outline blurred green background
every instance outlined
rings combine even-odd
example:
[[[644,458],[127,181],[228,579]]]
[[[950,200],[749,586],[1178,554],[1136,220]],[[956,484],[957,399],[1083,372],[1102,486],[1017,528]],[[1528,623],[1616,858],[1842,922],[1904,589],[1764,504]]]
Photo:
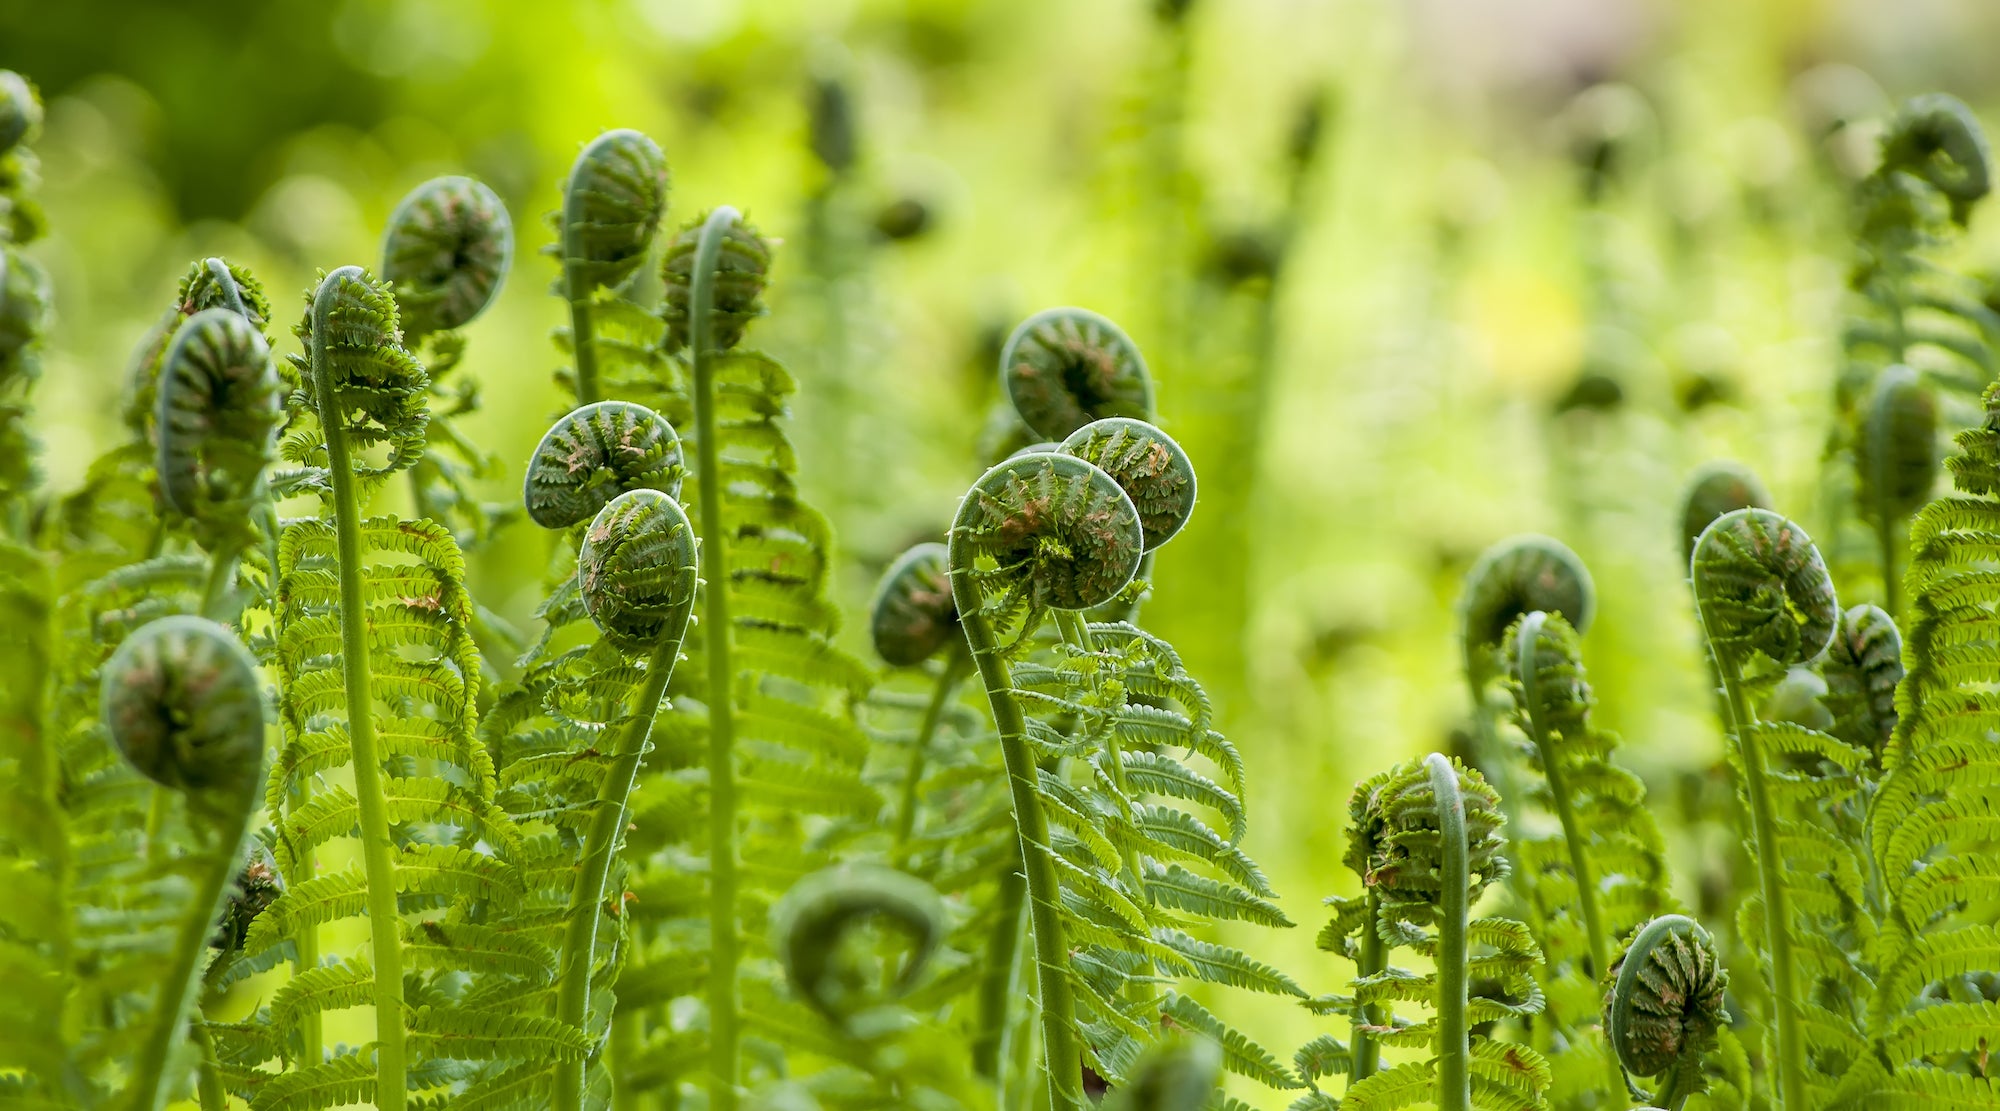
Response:
[[[1604,712],[1667,814],[1708,780],[1719,749],[1686,604],[1676,498],[1688,471],[1710,458],[1738,458],[1763,473],[1783,508],[1811,525],[1848,255],[1845,197],[1884,114],[1907,94],[1937,89],[2000,108],[2000,7],[1981,0],[408,0],[217,0],[201,3],[0,0],[0,64],[36,79],[50,103],[41,150],[52,236],[33,248],[54,274],[60,307],[36,417],[53,486],[66,490],[121,433],[116,416],[127,361],[190,259],[219,252],[252,267],[284,304],[322,268],[375,260],[382,221],[405,190],[438,172],[472,172],[494,185],[514,211],[521,251],[501,303],[468,331],[487,407],[463,427],[508,463],[492,494],[511,500],[522,460],[558,407],[544,216],[579,145],[608,126],[646,129],[670,156],[674,225],[727,201],[782,241],[769,317],[752,334],[801,375],[795,414],[808,493],[839,528],[850,614],[894,553],[940,531],[984,456],[999,339],[1031,310],[1067,302],[1105,311],[1135,335],[1159,377],[1162,421],[1194,455],[1204,494],[1190,530],[1161,557],[1149,619],[1188,655],[1251,766],[1251,852],[1265,862],[1300,930],[1245,939],[1316,991],[1345,974],[1311,949],[1319,897],[1337,888],[1346,798],[1355,778],[1409,755],[1453,746],[1465,711],[1452,616],[1459,577],[1483,546],[1519,530],[1560,535],[1593,565],[1603,608],[1586,646]],[[472,586],[491,606],[525,621],[545,549],[523,528],[476,559]],[[1276,1046],[1313,1033],[1302,1010],[1230,998],[1242,1026]],[[1682,891],[1697,904],[1708,846],[1680,838]],[[2000,261],[1991,219],[1974,223],[1963,263]]]

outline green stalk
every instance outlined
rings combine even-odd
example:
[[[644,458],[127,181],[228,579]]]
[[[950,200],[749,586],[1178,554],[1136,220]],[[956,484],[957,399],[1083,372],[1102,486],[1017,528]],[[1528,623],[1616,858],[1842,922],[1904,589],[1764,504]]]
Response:
[[[1697,595],[1697,613],[1724,689],[1729,731],[1736,742],[1743,765],[1745,794],[1749,798],[1753,848],[1764,907],[1767,946],[1770,952],[1776,1035],[1776,1083],[1779,1111],[1808,1111],[1805,1093],[1805,1057],[1798,1010],[1799,996],[1795,958],[1791,944],[1788,896],[1779,878],[1777,823],[1769,795],[1764,756],[1754,734],[1755,719],[1749,711],[1735,660],[1713,649],[1714,641],[1707,628],[1707,617]]]
[[[575,361],[577,405],[586,405],[601,400],[594,347],[594,320],[590,301],[593,290],[578,274],[576,264],[583,248],[574,241],[575,231],[581,224],[582,218],[574,209],[580,201],[573,190],[566,190],[562,220],[564,240],[564,297],[570,312],[573,355]]]
[[[913,834],[920,803],[920,788],[930,749],[946,707],[971,667],[971,659],[966,652],[954,645],[935,684],[913,744],[912,752],[903,783],[891,859],[899,869],[907,858],[908,844]]]
[[[728,547],[721,505],[722,493],[714,400],[713,333],[714,276],[724,235],[738,218],[735,209],[719,205],[708,217],[700,233],[691,275],[689,344],[694,382],[701,546],[699,567],[705,583],[705,660],[707,667],[710,895],[710,969],[708,990],[710,1111],[735,1111],[737,1104],[738,1033],[736,888],[737,884],[732,638]]]
[[[215,852],[212,858],[201,862],[204,868],[195,897],[178,930],[171,965],[161,982],[158,1000],[135,1061],[131,1086],[133,1111],[161,1111],[172,1089],[167,1076],[167,1064],[174,1041],[197,1001],[200,979],[196,972],[223,909],[248,822],[251,803],[246,798],[231,829],[214,829]]]
[[[200,611],[201,615],[218,623],[232,625],[241,618],[240,612],[231,610],[226,606],[230,599],[239,558],[233,553],[212,553],[204,588]]]
[[[366,902],[373,950],[378,1070],[376,1100],[379,1111],[405,1111],[407,1082],[400,918],[397,906],[393,842],[385,807],[381,763],[372,716],[372,678],[363,583],[360,508],[354,470],[327,349],[332,303],[344,279],[360,280],[359,267],[340,269],[321,282],[312,307],[311,366],[327,448],[336,532],[345,695],[366,887]]]
[[[609,767],[601,784],[566,914],[567,927],[561,959],[556,1018],[584,1030],[589,1009],[590,982],[607,881],[618,840],[627,819],[628,802],[658,711],[678,656],[681,641],[675,637],[666,639],[654,649],[631,718],[620,733]],[[558,1111],[581,1111],[587,1060],[561,1063],[556,1072],[552,1107]]]
[[[1081,1054],[1074,1030],[1074,996],[1068,977],[1069,953],[1060,916],[1060,885],[1053,861],[1048,824],[1038,796],[1038,770],[1027,735],[1025,715],[1015,695],[1008,666],[1002,656],[990,621],[980,610],[970,562],[955,527],[951,540],[951,572],[954,594],[968,642],[990,702],[1008,776],[1025,877],[1040,994],[1042,1036],[1047,1103],[1049,1111],[1075,1111],[1086,1106],[1081,1087]]]
[[[979,995],[979,1019],[971,1056],[978,1073],[995,1081],[996,1089],[1004,1096],[1008,1088],[1004,1068],[1007,1058],[1005,1047],[1012,1024],[1012,1006],[1015,996],[1026,884],[1024,873],[1017,866],[1000,877],[993,928],[988,940]]]
[[[1458,787],[1458,774],[1446,757],[1435,753],[1425,758],[1438,811],[1441,845],[1439,868],[1440,896],[1436,954],[1438,998],[1437,1023],[1438,1052],[1436,1105],[1439,1111],[1471,1111],[1469,1062],[1470,1050],[1468,1018],[1467,930],[1470,877],[1464,803]]]
[[[1376,1035],[1362,1031],[1361,1026],[1379,1026],[1385,1023],[1386,1017],[1380,1004],[1356,1004],[1353,1014],[1354,1029],[1351,1036],[1349,1087],[1376,1073],[1380,1066],[1380,1044]],[[1377,926],[1380,913],[1380,898],[1375,889],[1369,888],[1364,896],[1366,915],[1362,932],[1360,957],[1357,963],[1357,980],[1381,974],[1387,967],[1387,947],[1381,938]]]
[[[1590,967],[1588,973],[1593,982],[1605,976],[1609,968],[1609,943],[1599,905],[1596,874],[1585,851],[1564,770],[1543,722],[1546,713],[1538,680],[1537,644],[1548,615],[1540,610],[1523,617],[1517,635],[1518,680],[1521,685],[1529,735],[1537,749],[1563,835],[1578,894],[1578,904],[1584,922]],[[1625,1096],[1624,1076],[1614,1055],[1607,1055],[1609,1089],[1614,1104]]]

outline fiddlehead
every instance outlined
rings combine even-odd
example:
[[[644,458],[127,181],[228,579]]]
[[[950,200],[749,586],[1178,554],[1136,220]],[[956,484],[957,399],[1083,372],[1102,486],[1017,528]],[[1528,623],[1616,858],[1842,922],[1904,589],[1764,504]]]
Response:
[[[794,991],[829,1021],[852,1032],[852,1021],[865,1010],[885,1004],[908,993],[922,977],[931,958],[945,939],[947,924],[944,904],[935,890],[917,878],[890,869],[864,865],[842,865],[812,873],[794,885],[772,909],[772,937]],[[909,947],[894,975],[883,985],[863,927],[878,923],[900,934]]]
[[[1733,510],[1745,508],[1771,509],[1773,502],[1769,491],[1753,471],[1738,463],[1723,461],[1704,465],[1689,481],[1682,503],[1681,530],[1684,544],[1683,559],[1691,559],[1699,537],[1716,518]]]
[[[217,561],[228,561],[258,539],[257,508],[268,496],[263,472],[275,459],[275,434],[283,411],[281,389],[264,337],[246,317],[224,308],[213,308],[192,315],[177,332],[165,356],[158,390],[156,468],[164,502],[191,522],[196,539]]]
[[[894,668],[917,668],[943,652],[947,653],[911,742],[898,808],[894,816],[894,854],[899,861],[916,829],[921,789],[932,745],[952,698],[971,667],[950,585],[948,548],[943,544],[932,542],[915,545],[896,560],[883,575],[870,608],[870,633],[877,655]]]
[[[1834,722],[1831,732],[1845,742],[1871,753],[1878,767],[1897,726],[1896,691],[1905,673],[1902,657],[1903,642],[1894,620],[1881,608],[1866,604],[1846,610],[1823,660],[1822,671],[1828,690],[1824,700]]]
[[[39,236],[42,226],[41,210],[28,193],[35,178],[35,162],[24,144],[36,135],[42,122],[43,108],[35,88],[23,75],[0,68],[0,249],[9,243],[24,243]]]
[[[1950,200],[1952,220],[1963,225],[1971,205],[1989,193],[1992,157],[1985,135],[1969,108],[1955,98],[1942,94],[1916,96],[1904,105],[1884,139],[1879,174],[1906,173],[1922,180]]]
[[[711,351],[725,351],[738,346],[749,323],[766,311],[761,300],[773,256],[769,245],[754,228],[735,217],[733,210],[728,219],[715,222],[716,213],[708,213],[690,223],[668,243],[662,255],[661,272],[665,293],[666,347],[671,352],[685,351],[694,341],[695,273],[707,274],[711,303]],[[707,232],[712,221],[718,224],[720,232]],[[712,239],[713,247],[704,247],[704,239]]]
[[[651,409],[627,402],[610,401],[581,406],[556,422],[543,437],[526,465],[523,496],[529,517],[544,528],[566,528],[592,518],[613,499],[631,490],[652,489],[678,498],[684,473],[681,441],[672,426]]]
[[[193,902],[183,913],[173,952],[137,1057],[130,1089],[133,1111],[159,1111],[174,1089],[166,1070],[171,1049],[194,1001],[197,967],[223,909],[262,778],[265,716],[261,687],[249,655],[228,631],[204,619],[178,616],[153,621],[125,640],[104,668],[102,703],[105,727],[116,748],[149,780],[183,794],[199,845],[187,864],[194,891]]]
[[[1822,1052],[1808,1057],[1806,1027],[1838,1030],[1847,1020],[1813,1002],[1823,985],[1841,995],[1857,990],[1845,952],[1860,886],[1851,849],[1814,820],[1818,811],[1841,806],[1868,754],[1832,737],[1789,722],[1760,720],[1751,695],[1776,683],[1786,669],[1813,659],[1827,647],[1840,620],[1830,577],[1814,543],[1797,525],[1768,510],[1742,509],[1719,517],[1703,534],[1690,565],[1698,618],[1722,690],[1733,757],[1750,822],[1747,847],[1758,871],[1763,943],[1775,1020],[1774,1086],[1784,1111],[1821,1106],[1807,1096],[1826,1080]],[[1833,770],[1822,776],[1783,775],[1775,761],[1800,756],[1823,762]]]
[[[1497,673],[1498,661],[1494,653],[1502,645],[1507,628],[1520,616],[1536,611],[1562,615],[1579,635],[1588,631],[1595,613],[1595,587],[1589,572],[1579,557],[1560,541],[1537,535],[1525,535],[1500,542],[1487,550],[1468,573],[1460,607],[1467,675],[1481,687]],[[1483,697],[1475,690],[1475,704]]]
[[[445,176],[423,183],[402,199],[390,217],[384,237],[381,277],[393,287],[407,343],[414,347],[433,333],[457,330],[476,318],[496,297],[510,267],[514,243],[513,225],[504,205],[487,185],[466,176]]]
[[[1661,1078],[1658,1095],[1642,1097],[1668,1111],[1679,1111],[1691,1095],[1706,1090],[1702,1067],[1728,1020],[1723,997],[1730,977],[1722,967],[1713,939],[1698,923],[1682,915],[1672,914],[1653,919],[1634,931],[1607,977],[1602,1022],[1618,1065],[1628,1075]]]
[[[1114,1092],[1105,1103],[1106,1111],[1204,1111],[1216,1097],[1222,1080],[1223,1049],[1214,1042],[1203,1038],[1190,1038],[1159,1045],[1149,1049],[1133,1068],[1131,1081]]]
[[[318,436],[296,433],[286,439],[286,456],[296,462],[325,465],[313,484],[324,490],[345,486],[367,494],[391,474],[413,465],[424,453],[428,420],[428,372],[401,343],[397,306],[388,289],[359,267],[347,266],[324,275],[308,299],[308,311],[294,331],[306,348],[306,354],[291,356],[291,366],[303,380],[321,429]],[[386,455],[379,463],[367,453],[385,447]]]
[[[1864,414],[1855,452],[1859,483],[1859,516],[1876,531],[1884,587],[1885,609],[1892,614],[1898,611],[1899,577],[1898,554],[1903,544],[1900,525],[1928,500],[1938,472],[1936,400],[1915,371],[1904,365],[1891,365],[1878,375]]]
[[[1000,360],[1002,385],[1026,426],[1043,439],[1059,440],[1093,420],[1115,415],[1150,420],[1153,415],[1153,386],[1143,358],[1133,341],[1109,319],[1079,308],[1055,308],[1041,311],[1020,324],[1006,341]]]
[[[1096,420],[1075,430],[1062,443],[1059,450],[1092,463],[1114,478],[1132,501],[1140,516],[1145,550],[1150,552],[1174,537],[1190,519],[1195,504],[1197,484],[1193,466],[1179,444],[1155,426],[1139,419],[1116,417]]]
[[[558,243],[554,249],[563,268],[559,292],[569,304],[577,402],[587,404],[601,400],[595,314],[600,302],[599,291],[620,287],[642,265],[666,210],[669,177],[665,156],[651,139],[635,130],[621,129],[606,132],[586,146],[573,166],[564,190],[564,203],[557,219]]]

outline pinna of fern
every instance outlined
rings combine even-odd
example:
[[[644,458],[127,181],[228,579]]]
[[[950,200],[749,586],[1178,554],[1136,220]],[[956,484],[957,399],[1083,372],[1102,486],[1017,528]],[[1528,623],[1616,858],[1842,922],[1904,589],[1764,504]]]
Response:
[[[1503,918],[1471,918],[1470,907],[1487,887],[1507,874],[1503,815],[1496,793],[1478,772],[1435,753],[1419,763],[1401,765],[1358,784],[1350,806],[1352,825],[1344,861],[1363,882],[1361,897],[1329,899],[1335,914],[1320,936],[1320,945],[1354,960],[1357,972],[1350,993],[1315,999],[1315,1010],[1350,1014],[1352,1039],[1345,1047],[1327,1036],[1300,1053],[1313,1064],[1315,1096],[1294,1105],[1302,1109],[1339,1107],[1344,1111],[1382,1111],[1428,1103],[1444,1111],[1541,1106],[1551,1080],[1549,1064],[1526,1045],[1505,1044],[1471,1036],[1473,1024],[1537,1015],[1544,1004],[1534,976],[1542,955],[1523,924]],[[1422,975],[1390,964],[1399,946],[1433,959],[1436,970]],[[1337,1102],[1317,1091],[1319,1081],[1345,1065],[1349,1084]],[[1384,1068],[1381,1047],[1406,1046],[1427,1051],[1423,1058]],[[1395,1003],[1422,1004],[1430,1015],[1416,1020],[1393,1012]],[[1473,981],[1491,981],[1497,991],[1472,992]]]
[[[1764,702],[1794,668],[1819,656],[1833,638],[1841,617],[1826,568],[1810,538],[1795,524],[1770,510],[1739,509],[1716,518],[1698,542],[1690,567],[1700,625],[1722,692],[1731,756],[1749,822],[1745,843],[1758,875],[1758,896],[1744,905],[1741,932],[1762,941],[1758,954],[1767,973],[1773,1036],[1769,1067],[1778,1106],[1786,1111],[1823,1105],[1846,1063],[1862,1055],[1856,1010],[1873,992],[1862,956],[1869,946],[1872,926],[1862,909],[1867,897],[1862,863],[1824,818],[1827,813],[1856,805],[1872,754],[1797,721],[1777,719]]]
[[[993,712],[1008,778],[1027,891],[1029,934],[1040,991],[1040,1074],[1053,1107],[1080,1106],[1082,1064],[1119,1086],[1163,1017],[1220,1041],[1228,1068],[1273,1087],[1299,1088],[1293,1071],[1183,994],[1158,988],[1182,976],[1302,999],[1289,977],[1235,950],[1196,940],[1183,927],[1205,919],[1288,926],[1259,870],[1235,844],[1242,834],[1241,767],[1233,748],[1209,727],[1207,700],[1167,644],[1125,622],[1087,622],[1081,613],[1117,597],[1132,579],[1146,547],[1146,524],[1124,481],[1087,460],[1065,452],[1026,452],[990,469],[963,499],[950,536],[950,569],[957,610]],[[1051,657],[1037,657],[1032,637],[1051,613],[1063,642]],[[1220,784],[1165,750],[1178,745],[1220,767]],[[1124,432],[1175,458],[1163,433],[1146,426]],[[1153,476],[1107,455],[1144,496]],[[1210,813],[1221,816],[1227,834],[1208,825]],[[1192,802],[1201,813],[1165,801]]]

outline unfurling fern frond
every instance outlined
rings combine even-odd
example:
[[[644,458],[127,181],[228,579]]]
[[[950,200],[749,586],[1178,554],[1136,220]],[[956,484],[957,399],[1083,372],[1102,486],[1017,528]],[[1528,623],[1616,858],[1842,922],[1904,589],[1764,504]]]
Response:
[[[571,319],[569,336],[576,364],[573,381],[576,400],[582,405],[601,400],[598,313],[606,307],[620,303],[616,296],[602,296],[599,291],[615,291],[642,266],[666,209],[669,177],[665,156],[649,137],[631,129],[605,131],[582,150],[564,187],[564,204],[555,218],[558,240],[549,250],[556,255],[563,271],[555,291],[567,301]],[[640,337],[641,346],[651,346],[657,337]]]
[[[1515,887],[1526,894],[1531,923],[1546,959],[1537,977],[1548,1000],[1546,1013],[1559,1038],[1552,1046],[1552,1063],[1564,1070],[1566,1057],[1609,1059],[1598,1033],[1590,1029],[1598,1013],[1597,984],[1606,974],[1614,941],[1671,906],[1663,837],[1647,805],[1644,783],[1610,760],[1618,738],[1595,728],[1590,716],[1594,701],[1582,666],[1579,639],[1563,616],[1536,611],[1520,618],[1505,634],[1505,666],[1513,703],[1512,722],[1527,744],[1514,743],[1506,757],[1515,763],[1516,813],[1542,831],[1515,835]],[[1622,1097],[1622,1082],[1593,1094],[1614,1102]]]
[[[1731,752],[1750,823],[1746,846],[1757,868],[1760,895],[1742,909],[1742,935],[1762,939],[1759,955],[1766,965],[1773,1014],[1772,1085],[1784,1111],[1825,1106],[1829,1090],[1849,1061],[1860,1055],[1857,1010],[1873,991],[1861,958],[1873,932],[1864,908],[1862,869],[1851,845],[1839,837],[1826,816],[1854,809],[1863,795],[1870,752],[1803,725],[1780,719],[1760,704],[1791,668],[1817,658],[1833,638],[1841,619],[1825,564],[1811,540],[1797,525],[1768,510],[1742,509],[1723,515],[1706,529],[1692,558],[1691,573],[1700,625],[1722,690]]]
[[[1727,512],[1744,508],[1772,508],[1772,498],[1767,488],[1753,471],[1737,462],[1720,461],[1704,465],[1690,479],[1682,501],[1681,531],[1684,544],[1683,559],[1691,559],[1697,542],[1710,523]]]
[[[308,468],[304,484],[325,494],[343,480],[334,470],[347,470],[361,494],[370,494],[388,477],[415,464],[424,454],[428,421],[429,374],[412,353],[402,346],[396,304],[389,290],[361,268],[348,265],[323,276],[308,298],[307,312],[294,330],[306,352],[290,356],[290,365],[311,399],[309,412],[319,426],[316,430],[292,430],[285,439],[285,458]],[[342,459],[331,458],[338,442]]]
[[[514,245],[513,227],[506,208],[489,187],[466,176],[445,176],[422,183],[398,203],[384,232],[382,278],[394,289],[406,346],[423,354],[432,395],[427,452],[411,466],[411,484],[417,515],[447,524],[468,550],[489,538],[517,509],[481,503],[473,484],[497,468],[497,459],[468,440],[458,429],[455,420],[480,408],[479,382],[453,372],[464,357],[465,340],[456,331],[474,320],[495,300],[510,268]]]
[[[1501,918],[1471,919],[1470,907],[1483,891],[1508,873],[1499,797],[1478,772],[1435,754],[1420,763],[1403,765],[1358,784],[1350,808],[1352,824],[1345,862],[1362,880],[1362,897],[1330,900],[1336,914],[1320,936],[1320,947],[1340,952],[1357,964],[1351,993],[1315,1000],[1316,1010],[1348,1010],[1353,1038],[1346,1048],[1349,1082],[1338,1108],[1385,1111],[1429,1102],[1444,1111],[1543,1107],[1550,1066],[1533,1048],[1472,1037],[1472,1024],[1538,1014],[1544,1001],[1534,981],[1541,954],[1524,925]],[[1424,975],[1391,966],[1394,950],[1400,946],[1434,959],[1435,971]],[[1379,1057],[1383,1044],[1427,1049],[1427,1057],[1384,1069]],[[1392,1012],[1396,1002],[1423,1004],[1430,1016],[1415,1020]],[[1314,1053],[1320,1058],[1339,1057],[1330,1042]],[[1491,983],[1474,995],[1473,982]]]
[[[193,838],[192,851],[171,870],[187,903],[178,909],[178,926],[137,1053],[128,1089],[133,1111],[159,1111],[178,1087],[168,1073],[168,1059],[195,1002],[198,966],[224,908],[263,777],[265,712],[261,688],[251,656],[229,631],[202,618],[179,616],[152,621],[125,641],[104,668],[102,701],[106,730],[117,748],[143,776],[184,796]]]
[[[43,220],[41,210],[31,194],[37,178],[37,166],[33,153],[24,145],[39,132],[44,108],[35,88],[23,75],[9,70],[0,70],[0,246],[25,243],[40,236]]]
[[[1052,308],[1036,314],[1020,324],[1008,339],[1000,357],[1002,384],[1020,418],[1035,435],[1047,440],[1061,440],[1092,420],[1113,416],[1149,420],[1153,417],[1152,381],[1137,346],[1114,322],[1081,308]]]
[[[669,241],[662,255],[661,272],[665,294],[666,348],[669,352],[684,352],[694,340],[695,284],[693,277],[699,267],[711,277],[710,343],[714,351],[725,351],[738,346],[749,323],[765,312],[761,297],[768,280],[772,257],[771,248],[752,226],[732,218],[721,223],[722,230],[704,247],[704,231],[709,227],[711,214],[703,214]],[[711,255],[704,263],[704,250]]]
[[[2000,590],[1994,570],[2000,549],[2000,388],[1988,387],[1985,420],[1957,436],[1958,453],[1949,460],[1956,492],[1925,507],[1911,525],[1910,624],[1902,655],[1910,670],[1896,689],[1894,712],[1885,716],[1873,698],[1867,725],[1893,727],[1881,758],[1885,771],[1867,813],[1866,844],[1882,883],[1882,927],[1870,955],[1878,973],[1865,1032],[1871,1052],[1858,1060],[1838,1088],[1842,1108],[1906,1108],[1932,1103],[1982,1106],[2000,1102],[1990,1065],[1995,1003],[1985,975],[2000,967],[2000,937],[1992,909],[2000,903],[2000,871],[1991,849],[2000,832],[2000,749],[1993,742],[1997,708],[1990,679],[2000,661],[2000,639],[1993,631]],[[1893,676],[1889,634],[1856,637],[1870,695]]]
[[[863,1012],[908,993],[943,940],[947,927],[945,909],[937,893],[916,877],[880,867],[844,865],[817,872],[796,883],[772,909],[774,944],[794,990],[821,1014],[857,1034],[856,1021]],[[909,949],[884,987],[877,957],[861,935],[864,927],[877,921],[902,935]]]
[[[650,409],[628,402],[610,401],[581,406],[554,424],[537,446],[525,470],[523,499],[530,519],[545,528],[565,528],[589,520],[614,498],[634,489],[653,489],[678,498],[684,473],[680,439],[671,425]]]
[[[1223,1069],[1223,1048],[1213,1041],[1197,1037],[1159,1044],[1148,1050],[1132,1070],[1132,1081],[1112,1095],[1106,1104],[1106,1111],[1205,1111],[1219,1092]]]
[[[1723,998],[1730,978],[1721,965],[1713,939],[1697,922],[1674,913],[1650,920],[1636,929],[1605,978],[1606,992],[1603,1002],[1603,1028],[1619,1068],[1627,1075],[1660,1078],[1658,1095],[1640,1097],[1668,1111],[1679,1111],[1690,1096],[1708,1089],[1703,1067],[1728,1021]]]
[[[1075,455],[1030,451],[989,470],[964,497],[951,532],[950,567],[957,612],[992,706],[1012,797],[1041,1001],[1041,1046],[1047,1097],[1057,1108],[1081,1107],[1081,1064],[1121,1086],[1165,1020],[1222,1041],[1228,1067],[1269,1086],[1299,1088],[1295,1073],[1186,996],[1156,987],[1183,977],[1298,998],[1304,994],[1287,976],[1243,953],[1194,938],[1186,926],[1206,918],[1288,926],[1258,868],[1236,845],[1243,832],[1241,768],[1233,748],[1209,728],[1207,699],[1170,646],[1128,623],[1086,623],[1081,612],[1120,596],[1146,551],[1143,516],[1116,476]],[[1183,459],[1162,432],[1131,428],[1124,443]],[[1037,654],[1032,637],[1051,611],[1063,642],[1051,655]],[[1176,747],[1219,768],[1220,781],[1168,752]],[[1162,477],[1149,467],[1123,468],[1128,480],[1144,486]],[[1192,470],[1177,477],[1192,491]]]
[[[188,520],[196,540],[213,555],[230,559],[257,540],[259,511],[267,495],[263,473],[274,461],[274,437],[283,410],[280,386],[264,337],[246,317],[224,308],[206,309],[187,319],[175,335],[162,363],[157,402],[157,471],[163,501]]]

